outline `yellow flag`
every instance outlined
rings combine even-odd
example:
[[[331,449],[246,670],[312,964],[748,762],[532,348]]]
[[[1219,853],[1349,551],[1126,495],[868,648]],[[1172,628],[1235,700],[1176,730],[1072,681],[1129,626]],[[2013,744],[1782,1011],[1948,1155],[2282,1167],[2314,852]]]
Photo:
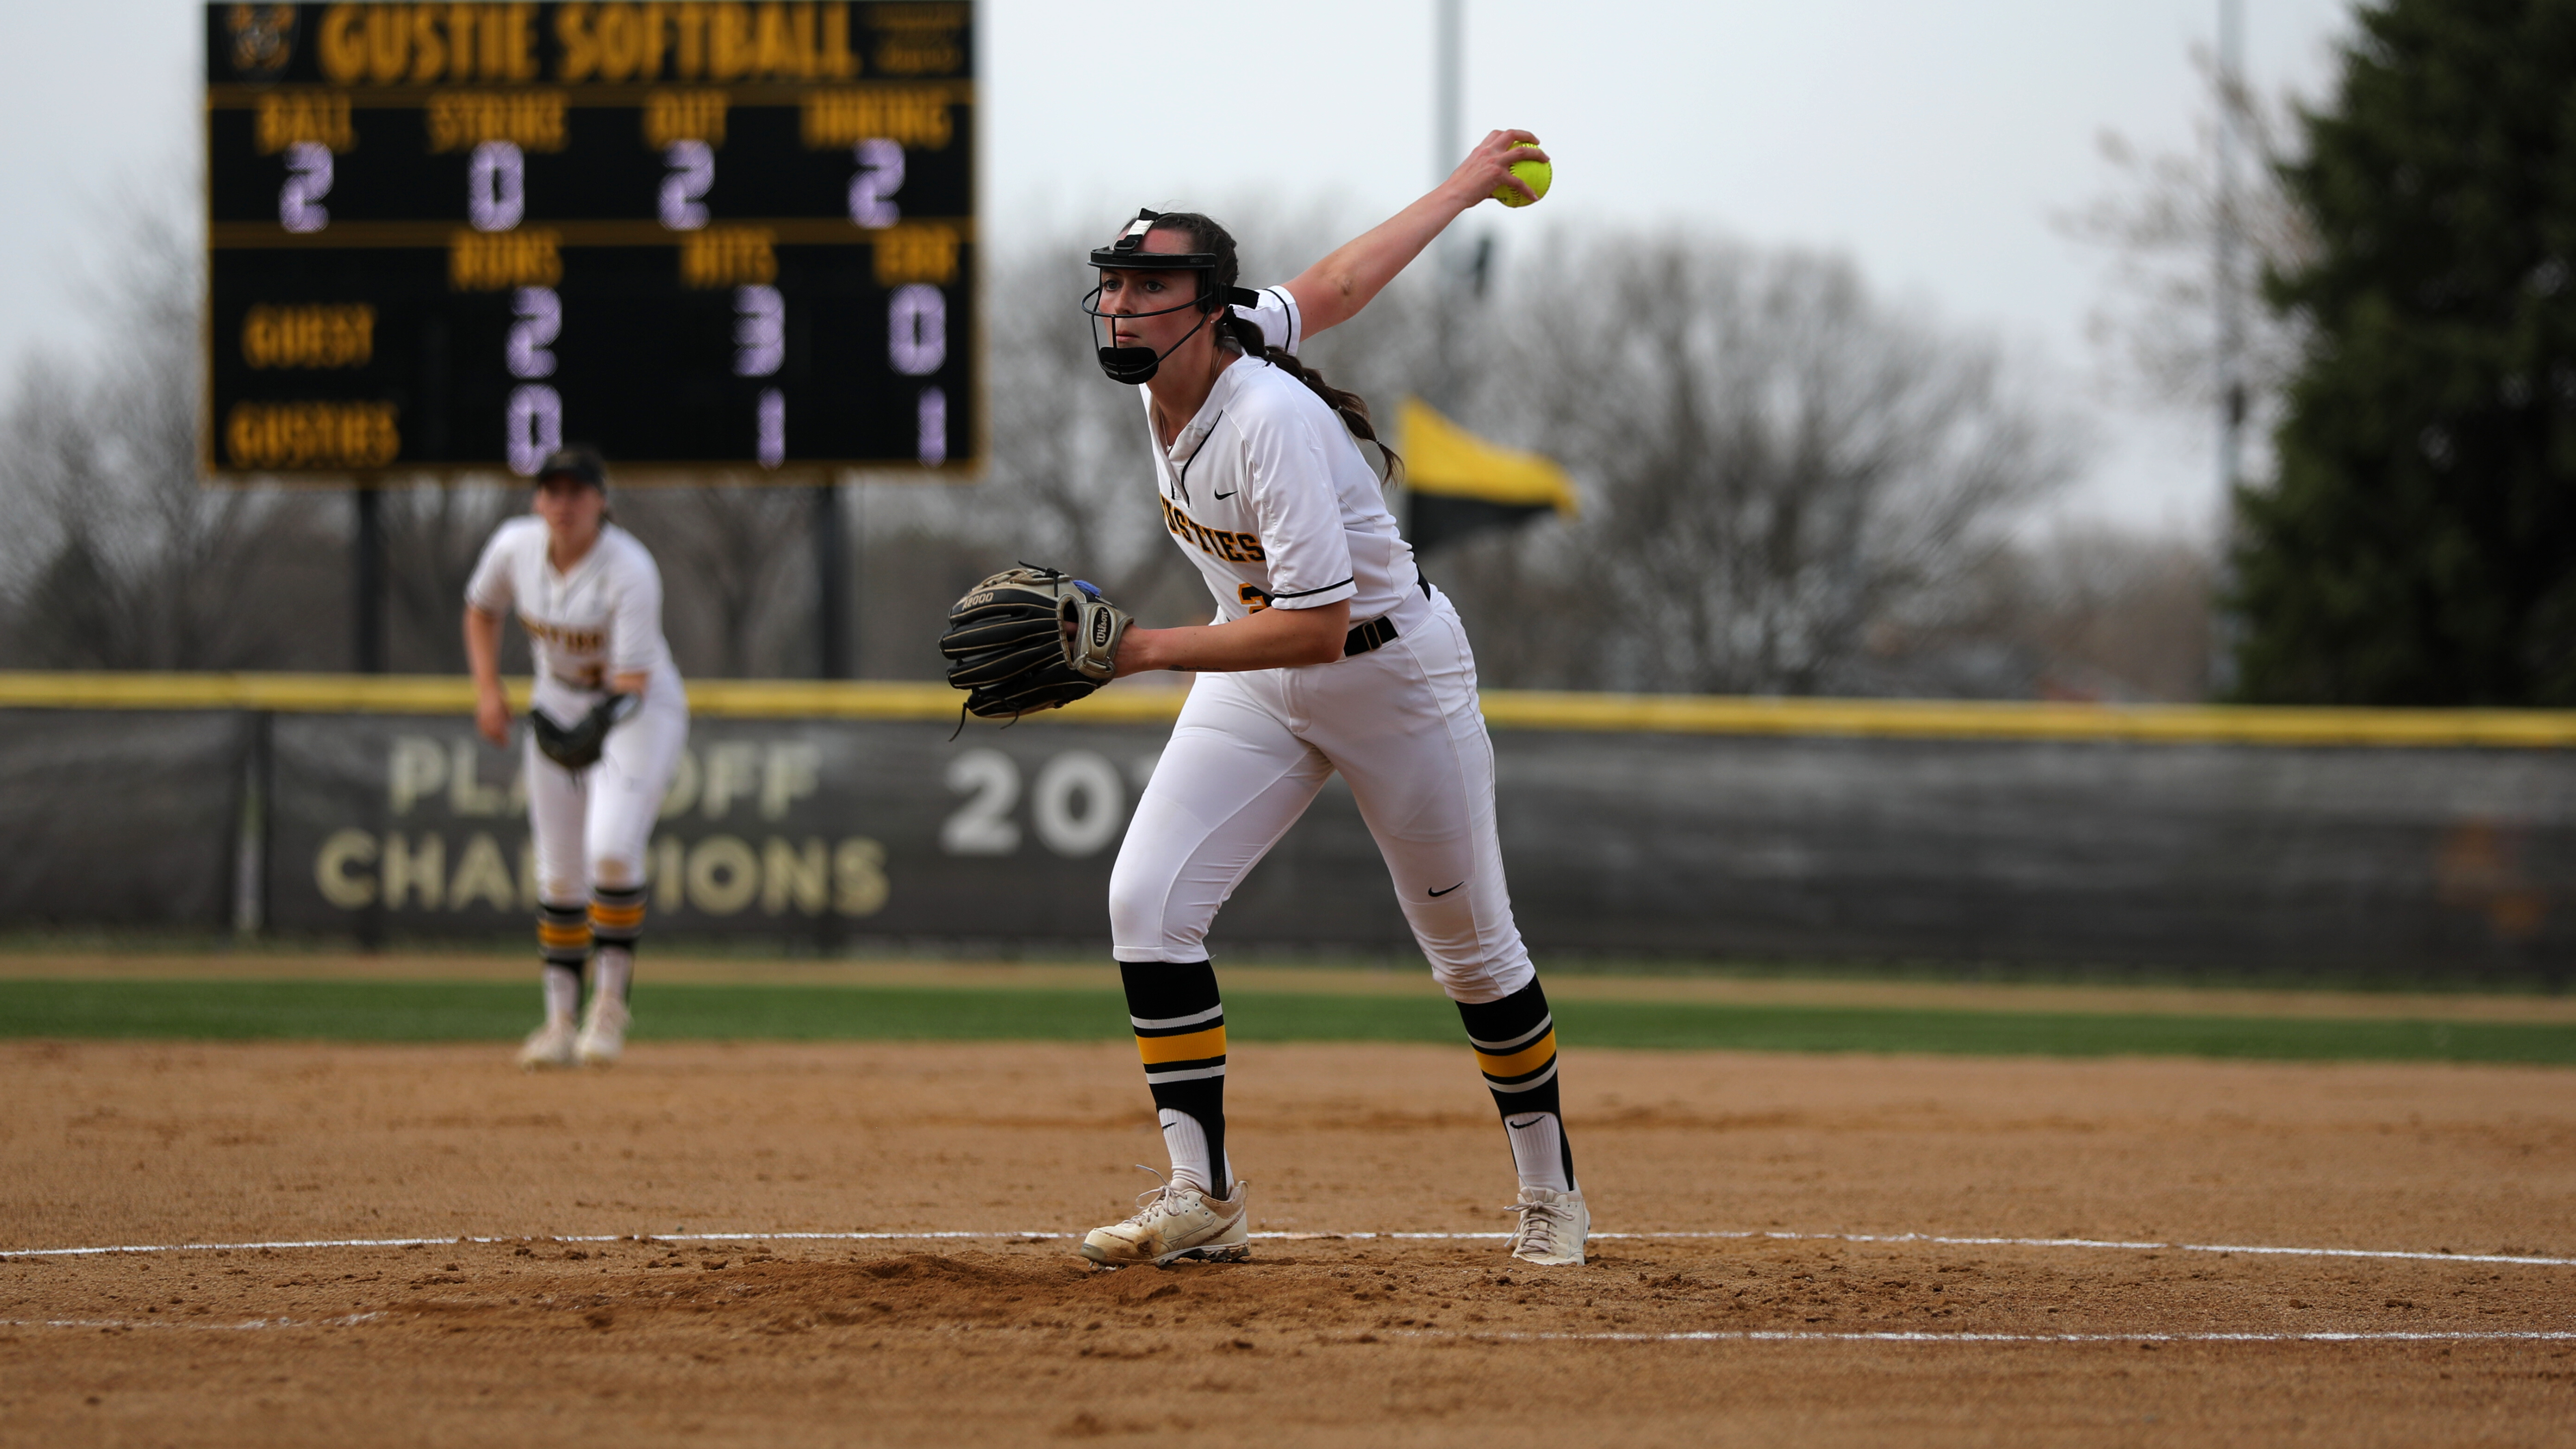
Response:
[[[1543,456],[1490,443],[1456,425],[1417,398],[1407,397],[1400,406],[1399,421],[1406,487],[1421,494],[1480,501],[1510,507],[1530,508],[1549,507],[1570,518],[1578,512],[1577,497],[1569,476],[1556,462]]]

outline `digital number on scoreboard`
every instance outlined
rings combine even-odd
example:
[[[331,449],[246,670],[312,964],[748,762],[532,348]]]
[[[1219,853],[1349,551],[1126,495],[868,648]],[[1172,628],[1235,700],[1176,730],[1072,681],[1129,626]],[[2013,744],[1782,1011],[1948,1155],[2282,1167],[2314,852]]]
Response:
[[[976,271],[972,5],[951,0],[568,3],[211,4],[206,11],[210,306],[208,468],[219,476],[511,470],[524,474],[564,441],[595,444],[618,469],[974,468],[982,434]]]

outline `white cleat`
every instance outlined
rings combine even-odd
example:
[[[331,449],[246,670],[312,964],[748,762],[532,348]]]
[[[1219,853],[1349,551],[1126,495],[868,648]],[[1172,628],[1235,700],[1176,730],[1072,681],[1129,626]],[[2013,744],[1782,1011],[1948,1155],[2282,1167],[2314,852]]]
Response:
[[[552,1018],[526,1038],[517,1058],[519,1066],[526,1071],[567,1068],[577,1065],[576,1028],[570,1017]]]
[[[1589,1228],[1589,1212],[1579,1189],[1563,1192],[1527,1186],[1520,1188],[1518,1201],[1510,1208],[1521,1217],[1511,1240],[1512,1257],[1536,1265],[1582,1265]]]
[[[1088,1233],[1079,1251],[1092,1263],[1108,1268],[1150,1263],[1158,1266],[1184,1257],[1212,1261],[1240,1261],[1248,1256],[1247,1186],[1238,1178],[1232,1199],[1216,1199],[1186,1181],[1171,1181],[1140,1196],[1140,1210],[1124,1221]]]
[[[631,1018],[627,1005],[604,991],[592,997],[573,1048],[580,1064],[587,1066],[605,1066],[614,1064],[622,1053],[625,1032]]]

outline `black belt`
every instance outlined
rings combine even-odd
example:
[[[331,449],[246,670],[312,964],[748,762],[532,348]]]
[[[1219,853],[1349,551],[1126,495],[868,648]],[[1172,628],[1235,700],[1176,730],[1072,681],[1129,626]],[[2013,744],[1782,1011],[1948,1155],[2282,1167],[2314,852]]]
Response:
[[[1346,637],[1344,658],[1356,656],[1375,650],[1398,636],[1398,631],[1391,616],[1382,616],[1352,628]]]
[[[1390,614],[1354,626],[1347,635],[1343,657],[1347,658],[1371,652],[1398,637],[1398,630]],[[1431,595],[1431,588],[1426,579],[1417,574],[1417,580],[1427,599]]]

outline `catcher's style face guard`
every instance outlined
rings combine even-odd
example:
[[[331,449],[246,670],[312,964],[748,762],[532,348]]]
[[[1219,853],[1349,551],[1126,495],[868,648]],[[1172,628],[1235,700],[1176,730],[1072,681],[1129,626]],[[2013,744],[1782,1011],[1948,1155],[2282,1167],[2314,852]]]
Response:
[[[1113,382],[1144,384],[1156,375],[1161,361],[1190,340],[1229,304],[1254,305],[1258,298],[1241,288],[1228,288],[1220,298],[1210,286],[1218,256],[1203,252],[1145,252],[1143,243],[1161,214],[1141,208],[1136,217],[1111,246],[1092,250],[1089,265],[1100,271],[1189,271],[1198,278],[1192,299],[1152,311],[1110,313],[1099,306],[1105,288],[1096,285],[1082,300],[1100,365]],[[1149,346],[1114,346],[1117,321],[1162,316],[1193,308],[1203,313],[1199,322],[1169,347],[1157,352]],[[1111,322],[1109,345],[1102,345],[1101,321]]]

